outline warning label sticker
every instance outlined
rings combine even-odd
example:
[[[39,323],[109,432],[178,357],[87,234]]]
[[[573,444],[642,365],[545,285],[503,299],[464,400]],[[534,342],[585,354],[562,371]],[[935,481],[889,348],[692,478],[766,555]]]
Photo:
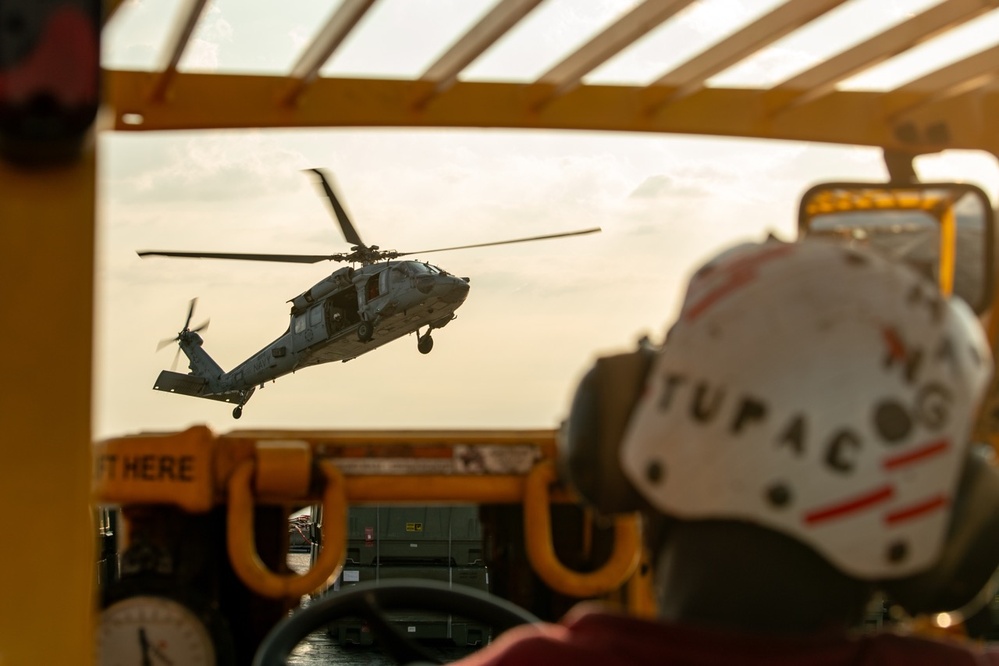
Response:
[[[439,457],[430,458],[410,457],[329,457],[345,475],[355,476],[370,475],[525,475],[542,456],[541,448],[531,445],[459,445],[453,445],[451,458]]]

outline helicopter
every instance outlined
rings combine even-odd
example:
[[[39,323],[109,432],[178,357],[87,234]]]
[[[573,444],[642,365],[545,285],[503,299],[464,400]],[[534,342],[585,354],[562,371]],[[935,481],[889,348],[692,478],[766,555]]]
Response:
[[[346,241],[351,244],[350,252],[325,255],[228,253],[148,250],[136,252],[140,256],[224,259],[295,263],[339,262],[348,264],[290,300],[290,326],[281,336],[226,373],[204,349],[201,334],[208,322],[191,328],[196,299],[191,300],[183,329],[175,336],[159,342],[158,350],[175,342],[189,360],[189,374],[163,369],[153,385],[156,390],[236,404],[231,416],[239,420],[244,406],[259,386],[306,367],[337,361],[346,362],[405,335],[416,333],[418,352],[428,355],[435,344],[431,332],[450,323],[469,292],[470,277],[458,277],[428,262],[400,258],[417,254],[492,246],[588,234],[601,231],[599,227],[539,236],[409,252],[386,250],[364,244],[336,195],[327,175],[321,169],[308,169],[316,174]]]

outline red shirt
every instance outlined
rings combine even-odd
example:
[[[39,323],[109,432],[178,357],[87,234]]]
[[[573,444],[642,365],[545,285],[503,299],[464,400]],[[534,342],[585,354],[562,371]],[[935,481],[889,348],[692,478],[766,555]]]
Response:
[[[592,606],[573,609],[560,623],[523,626],[508,631],[490,645],[455,664],[459,666],[635,666],[646,664],[660,666],[841,666],[999,666],[999,647],[886,633],[852,638],[840,635],[815,635],[799,637],[775,637],[673,625],[594,610]]]

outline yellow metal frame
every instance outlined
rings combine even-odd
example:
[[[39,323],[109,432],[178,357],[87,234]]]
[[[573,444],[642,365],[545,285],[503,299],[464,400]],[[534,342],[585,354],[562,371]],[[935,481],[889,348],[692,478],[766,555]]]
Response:
[[[464,69],[533,11],[540,0],[501,0],[418,77],[411,80],[331,79],[318,76],[321,67],[359,25],[375,0],[343,0],[284,77],[191,74],[177,70],[207,1],[185,0],[160,66],[149,72],[107,71],[104,90],[107,127],[123,131],[200,128],[393,126],[408,127],[493,127],[613,130],[798,140],[872,146],[908,155],[958,148],[999,153],[999,137],[993,122],[999,115],[999,47],[992,47],[885,92],[841,91],[838,83],[998,7],[998,0],[945,0],[770,88],[715,89],[705,86],[708,77],[832,11],[838,1],[792,0],[645,85],[600,86],[584,83],[584,77],[652,29],[673,20],[690,0],[645,0],[533,81],[521,84],[462,81]],[[87,512],[90,427],[94,272],[95,151],[91,145],[73,166],[26,171],[0,162],[0,245],[6,253],[0,265],[0,296],[9,315],[0,337],[7,359],[7,380],[0,389],[0,410],[5,420],[5,446],[0,454],[0,501],[5,517],[0,529],[6,535],[21,535],[25,518],[39,514],[60,524],[58,548],[25,548],[21,538],[5,538],[0,546],[0,586],[7,601],[0,612],[0,663],[74,663],[90,652],[94,532]],[[348,493],[371,499],[395,486],[399,479],[347,479]],[[522,479],[492,479],[491,497],[520,496]],[[46,327],[29,327],[27,319],[55,295],[60,306],[47,311]],[[993,316],[987,325],[993,348],[999,338],[999,321]],[[112,20],[122,0],[105,0],[108,20]],[[53,626],[58,628],[59,640],[51,640]],[[60,399],[49,400],[55,385]]]
[[[538,574],[551,588],[570,596],[585,597],[609,594],[625,585],[635,572],[641,557],[641,538],[637,514],[615,518],[615,546],[609,559],[597,572],[572,572],[558,561],[552,541],[550,510],[552,502],[578,502],[576,497],[558,484],[553,460],[555,431],[396,433],[300,433],[292,440],[285,431],[234,433],[217,437],[202,425],[177,434],[138,435],[106,440],[95,445],[94,497],[99,504],[170,504],[198,514],[226,502],[228,515],[227,545],[232,568],[248,587],[265,597],[297,597],[315,590],[337,574],[343,564],[348,503],[426,503],[523,504],[528,559]],[[321,471],[324,542],[318,561],[306,575],[287,575],[270,572],[256,553],[253,528],[253,508],[257,503],[282,504],[312,501],[312,478],[317,468]],[[523,474],[392,474],[344,476],[334,460],[349,461],[352,453],[363,453],[366,459],[390,454],[399,463],[454,456],[454,447],[470,444],[536,447],[539,460]]]
[[[0,298],[5,314],[0,331],[0,346],[5,352],[5,380],[0,388],[0,412],[4,427],[0,455],[0,588],[5,603],[0,604],[0,664],[79,664],[81,654],[90,654],[96,528],[89,508],[91,358],[93,321],[95,188],[96,154],[91,145],[73,165],[45,168],[19,168],[0,161],[0,246],[5,254],[0,262]]]
[[[178,65],[206,2],[190,0],[183,4],[159,68],[148,72],[110,71],[106,77],[113,129],[124,131],[227,128],[385,126],[414,127],[484,127],[578,129],[691,134],[808,141],[874,146],[911,155],[957,148],[999,152],[999,140],[990,123],[999,113],[999,90],[993,85],[999,76],[999,46],[990,48],[884,92],[838,90],[839,83],[999,7],[997,0],[945,0],[769,88],[710,88],[707,80],[837,9],[845,0],[789,0],[644,85],[588,85],[583,78],[655,28],[674,22],[692,0],[647,0],[636,5],[532,81],[524,83],[462,81],[464,70],[540,5],[542,0],[500,0],[419,75],[410,79],[340,78],[321,77],[318,73],[376,3],[372,0],[344,0],[317,32],[285,76],[195,74],[178,71]]]
[[[940,227],[939,251],[940,259],[940,264],[938,280],[942,293],[949,295],[953,293],[956,267],[956,248],[957,236],[956,217],[952,206],[948,206],[936,216]]]
[[[193,513],[205,512],[216,504],[216,439],[208,427],[200,426],[170,435],[142,435],[94,443],[94,496],[100,503],[121,505],[136,504],[171,504]],[[242,457],[250,457],[253,451],[244,446]]]
[[[805,211],[809,217],[838,212],[852,212],[872,210],[922,210],[938,219],[956,203],[951,198],[926,190],[906,189],[903,184],[891,189],[878,189],[873,186],[868,190],[850,191],[834,186],[810,199]]]
[[[844,213],[873,210],[887,211],[896,210],[912,210],[923,211],[935,219],[940,227],[939,249],[940,263],[938,281],[941,292],[949,296],[953,291],[956,267],[956,252],[957,230],[953,199],[925,190],[905,190],[905,186],[899,186],[899,190],[875,189],[856,191],[847,191],[833,186],[828,191],[819,193],[808,202],[804,209],[805,218],[802,222],[806,229],[812,218],[821,214]]]

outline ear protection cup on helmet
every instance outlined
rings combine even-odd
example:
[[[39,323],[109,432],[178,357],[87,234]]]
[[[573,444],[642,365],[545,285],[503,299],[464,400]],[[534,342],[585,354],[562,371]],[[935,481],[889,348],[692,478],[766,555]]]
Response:
[[[986,590],[999,565],[999,472],[981,456],[973,452],[968,455],[952,506],[950,524],[939,561],[928,570],[916,575],[885,582],[882,586],[893,601],[901,606],[912,615],[953,611],[989,602],[995,589]],[[990,593],[987,598],[978,598],[983,591]],[[971,608],[964,616],[977,609]]]
[[[585,374],[576,391],[567,420],[563,425],[559,442],[559,458],[562,476],[588,504],[606,514],[635,511],[647,505],[621,471],[619,456],[620,445],[632,411],[642,393],[655,352],[649,345],[642,344],[637,351],[598,359],[593,367]]]

